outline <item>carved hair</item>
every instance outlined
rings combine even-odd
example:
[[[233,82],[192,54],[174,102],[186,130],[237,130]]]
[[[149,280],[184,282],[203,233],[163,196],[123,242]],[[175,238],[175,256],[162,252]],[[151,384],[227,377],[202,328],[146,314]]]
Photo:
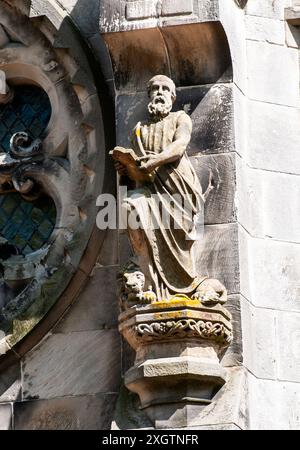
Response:
[[[168,84],[170,87],[172,95],[172,97],[173,103],[176,99],[176,88],[175,84],[172,79],[164,75],[157,75],[152,78],[149,81],[147,85],[147,90],[149,98],[152,86],[156,81],[162,81]]]

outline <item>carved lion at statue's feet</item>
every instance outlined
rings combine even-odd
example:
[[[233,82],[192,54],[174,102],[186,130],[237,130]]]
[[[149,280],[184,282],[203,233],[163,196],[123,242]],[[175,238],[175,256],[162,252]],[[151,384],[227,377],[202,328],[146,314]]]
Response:
[[[145,277],[143,273],[134,265],[128,265],[120,275],[122,275],[119,278],[121,282],[120,295],[120,299],[122,304],[122,308],[130,307],[139,304],[150,304],[156,301],[157,297],[150,286],[148,290],[144,292],[145,282]]]
[[[223,284],[216,279],[205,278],[198,287],[196,291],[192,296],[192,300],[198,300],[204,305],[224,304],[227,300],[227,291]]]
[[[158,300],[156,295],[153,291],[151,285],[146,292],[145,289],[145,276],[138,266],[130,261],[119,275],[120,287],[119,296],[122,309],[126,309],[139,304],[150,304],[155,302]],[[204,278],[197,288],[193,295],[191,297],[192,300],[197,300],[204,305],[213,305],[226,303],[227,299],[227,291],[223,284],[216,279],[208,278]]]

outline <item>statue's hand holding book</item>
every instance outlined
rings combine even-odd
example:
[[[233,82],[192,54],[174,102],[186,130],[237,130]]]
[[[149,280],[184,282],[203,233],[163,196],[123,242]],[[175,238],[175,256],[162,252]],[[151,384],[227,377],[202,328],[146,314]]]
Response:
[[[132,149],[127,149],[122,147],[116,146],[110,153],[115,162],[116,169],[120,175],[127,175],[131,180],[139,182],[153,182],[155,175],[153,171],[148,172],[147,166],[143,161],[148,159],[148,156],[138,157]],[[145,168],[142,166],[145,164]]]

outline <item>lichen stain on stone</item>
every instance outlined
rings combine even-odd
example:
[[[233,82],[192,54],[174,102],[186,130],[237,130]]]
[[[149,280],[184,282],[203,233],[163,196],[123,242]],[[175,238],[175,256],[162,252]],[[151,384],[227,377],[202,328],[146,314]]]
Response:
[[[154,313],[153,317],[155,321],[165,320],[172,319],[170,320],[175,320],[185,318],[192,318],[193,316],[193,314],[188,310],[181,310],[177,311],[170,311],[172,312],[164,311],[162,314],[158,313]]]
[[[178,297],[174,297],[168,301],[164,300],[159,301],[155,302],[152,306],[159,309],[163,309],[176,306],[181,307],[190,306],[194,307],[199,306],[200,302],[197,300],[193,300],[187,297],[186,298]]]

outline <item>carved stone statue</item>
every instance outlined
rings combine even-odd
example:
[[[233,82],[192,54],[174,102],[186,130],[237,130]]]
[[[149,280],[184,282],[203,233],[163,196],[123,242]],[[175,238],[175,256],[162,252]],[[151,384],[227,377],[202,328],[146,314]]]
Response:
[[[132,140],[132,149],[117,147],[111,152],[114,159],[116,168],[123,180],[134,181],[134,187],[123,201],[122,205],[126,213],[130,240],[137,259],[137,270],[144,274],[145,284],[155,295],[151,297],[159,301],[169,300],[176,295],[184,295],[189,298],[212,304],[225,303],[227,298],[226,288],[216,280],[211,280],[197,272],[197,254],[199,254],[199,229],[202,225],[204,198],[199,180],[187,155],[186,150],[191,138],[192,124],[190,117],[183,111],[172,112],[172,107],[176,97],[176,90],[174,82],[164,75],[157,75],[148,82],[148,93],[150,100],[148,107],[150,117],[148,121],[137,124],[133,131]],[[137,218],[140,226],[133,226],[133,217]],[[124,273],[124,283],[128,276],[125,268]],[[169,219],[166,223],[164,217]]]
[[[150,101],[148,108],[150,116],[148,121],[138,123],[133,130],[131,149],[117,147],[111,152],[120,177],[120,185],[126,184],[129,189],[122,197],[123,223],[125,217],[128,232],[135,256],[119,273],[121,313],[119,317],[119,331],[136,353],[134,365],[125,373],[124,382],[127,389],[139,395],[140,405],[156,428],[182,425],[187,417],[200,415],[202,409],[211,403],[226,381],[226,371],[219,362],[222,353],[231,344],[233,337],[230,313],[223,306],[227,299],[227,291],[221,283],[198,272],[197,256],[200,252],[203,211],[205,199],[212,185],[203,196],[200,183],[186,152],[192,134],[192,121],[184,111],[171,112],[176,96],[174,81],[165,76],[159,75],[149,80],[148,91]]]

